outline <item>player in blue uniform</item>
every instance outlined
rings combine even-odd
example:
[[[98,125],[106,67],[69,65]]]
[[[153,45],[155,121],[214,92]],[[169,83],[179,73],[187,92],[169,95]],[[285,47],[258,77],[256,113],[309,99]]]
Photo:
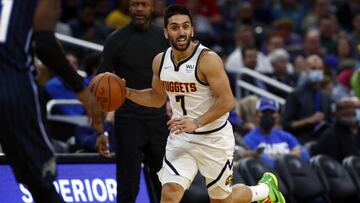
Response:
[[[82,79],[67,62],[61,49],[54,36],[53,30],[56,24],[56,8],[60,5],[57,0],[9,0],[0,2],[0,115],[1,119],[0,126],[0,143],[18,181],[26,185],[37,203],[53,203],[62,202],[52,183],[56,174],[56,163],[53,148],[46,134],[40,113],[37,89],[32,76],[33,64],[30,49],[32,38],[35,45],[35,51],[37,55],[44,64],[58,74],[76,93],[78,97],[91,117],[93,126],[98,130],[99,134],[103,133],[103,129],[100,111],[95,99],[83,85]]]

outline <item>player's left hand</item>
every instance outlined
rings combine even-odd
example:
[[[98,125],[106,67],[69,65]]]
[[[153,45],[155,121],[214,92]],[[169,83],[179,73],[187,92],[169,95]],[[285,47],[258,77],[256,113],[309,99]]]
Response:
[[[197,125],[190,119],[186,117],[181,117],[179,118],[175,118],[168,121],[167,124],[169,126],[168,128],[172,134],[173,133],[177,135],[185,132],[194,132],[196,128],[197,130]]]

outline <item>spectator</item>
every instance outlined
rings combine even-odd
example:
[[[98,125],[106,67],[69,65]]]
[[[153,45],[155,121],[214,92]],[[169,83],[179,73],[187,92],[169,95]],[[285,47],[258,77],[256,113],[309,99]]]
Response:
[[[325,49],[327,55],[328,54],[336,54],[336,49],[338,34],[338,30],[337,21],[335,16],[327,15],[327,16],[320,17],[318,26],[320,33],[321,46]]]
[[[257,53],[256,56],[256,61],[257,61],[256,65],[255,70],[260,72],[263,73],[270,73],[272,69],[270,64],[268,60],[266,59],[265,55],[260,52],[257,51],[255,40],[253,33],[251,28],[247,27],[240,26],[239,28],[238,26],[235,36],[235,41],[236,47],[234,51],[230,54],[225,64],[226,71],[229,73],[240,73],[241,71],[241,67],[244,67],[244,65],[242,53],[242,48],[245,47],[254,47]]]
[[[76,99],[76,94],[59,78],[61,77],[56,76],[49,80],[45,85],[45,89],[48,94],[49,94],[51,100],[52,99]],[[54,108],[54,112],[51,113],[53,114],[66,115],[85,115],[85,110],[82,106],[78,105],[73,106],[65,105],[59,105],[55,107]],[[78,69],[78,60],[73,54],[69,53],[66,56],[66,57],[70,65],[77,71]]]
[[[360,13],[354,17],[354,18],[352,22],[353,24],[353,31],[351,35],[350,41],[352,45],[352,49],[354,53],[354,56],[356,60],[360,60]]]
[[[94,1],[85,1],[81,3],[78,13],[78,18],[73,20],[69,21],[69,24],[71,28],[72,36],[78,38],[89,41],[99,43],[103,43],[105,39],[108,32],[108,31],[105,27],[101,25],[96,22],[96,15],[95,10],[96,2]]]
[[[244,125],[243,124],[244,130],[245,134],[246,133],[251,130],[255,127],[255,119],[256,109],[256,105],[259,101],[259,99],[257,96],[253,95],[250,95],[243,98],[238,102],[238,106],[239,116],[243,119]]]
[[[236,26],[236,22],[238,15],[239,5],[240,7],[241,2],[237,0],[221,0],[217,2],[219,2],[219,6],[221,14],[224,18],[224,21],[222,25],[223,34],[222,35],[223,37],[221,41],[222,45],[222,46],[225,50],[227,54],[233,50],[234,48],[232,44],[234,36],[234,34]]]
[[[337,83],[334,87],[332,93],[332,97],[333,101],[337,101],[343,98],[346,98],[354,96],[354,94],[352,90],[351,82],[351,78],[354,71],[354,68],[356,64],[356,62],[352,60],[345,60],[340,64],[340,68],[339,72],[336,77]]]
[[[257,48],[255,47],[243,47],[241,51],[242,56],[244,65],[243,64],[243,69],[247,68],[253,70],[255,70],[256,67],[259,67],[258,64],[257,58],[258,54]],[[242,74],[241,76],[241,80],[259,88],[264,89],[262,90],[267,90],[266,84],[263,81],[253,77],[246,74]],[[242,96],[246,96],[250,94],[251,93],[244,89],[242,89],[241,94]]]
[[[106,26],[107,26],[113,30],[118,29],[124,26],[130,22],[130,18],[128,14],[128,8],[129,0],[117,0],[117,5],[115,9],[113,10],[106,16],[105,21]]]
[[[207,17],[196,12],[198,8],[199,0],[187,0],[185,4],[186,8],[190,10],[193,14],[193,20],[195,32],[195,37],[204,43],[205,45],[210,46],[214,45],[216,41],[215,37],[216,39],[215,31],[208,18]]]
[[[283,19],[275,20],[273,24],[275,28],[275,33],[282,37],[284,41],[285,47],[285,49],[289,51],[291,53],[297,51],[302,44],[303,44],[303,40],[301,36],[294,31],[294,23],[290,20],[285,18]]]
[[[321,45],[320,32],[317,30],[310,30],[306,33],[304,41],[304,49],[303,56],[306,57],[312,55],[317,55],[322,56],[325,54],[325,50]]]
[[[336,53],[337,57],[340,62],[344,60],[352,59],[353,55],[352,46],[350,42],[350,40],[345,37],[340,37],[337,41],[336,49]]]
[[[308,69],[306,73],[306,81],[304,85],[288,95],[283,118],[283,128],[296,136],[299,141],[303,144],[309,141],[316,139],[318,130],[322,130],[326,125],[326,123],[331,121],[331,113],[330,100],[320,89],[320,83],[324,77],[324,68],[322,59],[318,56],[312,55],[306,59]]]
[[[311,8],[311,11],[307,13],[302,23],[302,32],[305,33],[309,30],[311,29],[315,29],[317,27],[319,18],[323,16],[325,16],[331,14],[331,0],[315,0]]]
[[[278,104],[274,101],[266,98],[261,98],[257,108],[256,119],[256,128],[244,136],[244,140],[251,150],[257,151],[264,147],[263,153],[260,154],[260,158],[264,163],[273,168],[274,166],[275,159],[282,155],[287,154],[292,154],[296,156],[301,156],[301,146],[295,137],[291,134],[285,131],[278,129],[274,128],[275,124],[279,119],[279,108]],[[309,157],[304,151],[304,157],[302,158],[308,159]]]
[[[237,14],[236,25],[240,26],[239,25],[251,27],[257,44],[262,44],[262,41],[264,37],[264,33],[266,33],[267,28],[262,24],[256,20],[253,9],[252,4],[249,2],[241,2],[240,6],[237,8],[239,8]]]
[[[279,0],[278,3],[273,4],[272,11],[272,15],[274,19],[274,20],[285,19],[285,18],[290,20],[289,21],[293,23],[295,32],[300,32],[301,28],[301,24],[305,14],[305,8],[303,3],[300,3],[300,0]]]
[[[279,35],[275,33],[270,33],[268,36],[267,40],[265,44],[266,44],[266,50],[263,51],[267,54],[271,54],[270,53],[277,49],[280,49],[285,47],[285,43],[283,38]]]
[[[71,151],[80,152],[97,152],[96,144],[97,134],[97,133],[95,129],[88,126],[84,126],[80,125],[76,127],[74,131],[75,143],[76,144],[72,147]],[[115,151],[113,132],[114,116],[114,112],[108,112],[105,117],[104,124],[104,129],[107,133],[109,137],[109,149],[110,153]]]
[[[344,98],[336,102],[335,123],[323,132],[317,141],[316,152],[320,154],[324,154],[328,155],[337,160],[341,163],[344,158],[351,155],[360,156],[359,152],[360,148],[357,145],[358,123],[356,116],[356,109],[360,107],[360,103],[358,99],[354,98]]]
[[[101,55],[98,53],[93,53],[88,55],[84,58],[84,62],[83,66],[86,73],[85,81],[85,85],[88,86],[90,83],[92,79],[96,74],[98,65],[100,61]]]
[[[336,16],[338,16],[340,24],[341,24],[342,28],[346,30],[346,31],[350,31],[352,27],[351,23],[355,16],[359,14],[360,12],[360,2],[357,0],[349,0],[345,1],[341,1],[341,3],[338,7],[337,11]]]
[[[160,27],[164,27],[163,16],[166,6],[166,1],[164,0],[155,0],[154,3],[153,21],[154,24],[160,26]]]
[[[220,10],[215,0],[195,0],[196,2],[196,8],[195,12],[198,14],[203,16],[209,19],[210,23],[214,24],[218,24],[222,23],[223,19],[222,14],[221,16]],[[176,0],[176,3],[179,4],[186,4],[188,0]]]
[[[289,86],[294,87],[296,87],[297,83],[297,75],[293,74],[291,74],[287,71],[289,62],[289,56],[287,52],[283,49],[277,49],[271,53],[268,57],[272,66],[274,71],[273,73],[268,75],[270,77]],[[271,85],[267,85],[267,89],[272,93],[283,98],[287,98],[287,92],[285,92]]]

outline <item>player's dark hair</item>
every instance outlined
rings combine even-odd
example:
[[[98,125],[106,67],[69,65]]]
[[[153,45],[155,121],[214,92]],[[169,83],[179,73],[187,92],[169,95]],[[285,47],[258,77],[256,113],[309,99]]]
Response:
[[[191,15],[189,10],[185,7],[184,6],[175,4],[176,5],[171,5],[167,7],[164,13],[164,26],[167,27],[168,23],[168,19],[175,15],[185,15],[189,16],[191,24],[193,24],[192,15]]]

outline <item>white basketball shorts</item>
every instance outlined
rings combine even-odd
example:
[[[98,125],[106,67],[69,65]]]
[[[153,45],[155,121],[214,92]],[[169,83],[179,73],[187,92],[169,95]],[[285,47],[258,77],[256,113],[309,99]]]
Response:
[[[201,175],[205,178],[209,196],[214,199],[225,199],[232,191],[233,157],[235,142],[231,124],[229,122],[221,129],[209,134],[193,134],[185,133],[177,135],[170,133],[167,141],[166,152],[163,163],[163,167],[158,173],[159,179],[162,184],[169,183],[176,183],[182,186],[185,190],[188,189],[198,171],[200,171]]]

